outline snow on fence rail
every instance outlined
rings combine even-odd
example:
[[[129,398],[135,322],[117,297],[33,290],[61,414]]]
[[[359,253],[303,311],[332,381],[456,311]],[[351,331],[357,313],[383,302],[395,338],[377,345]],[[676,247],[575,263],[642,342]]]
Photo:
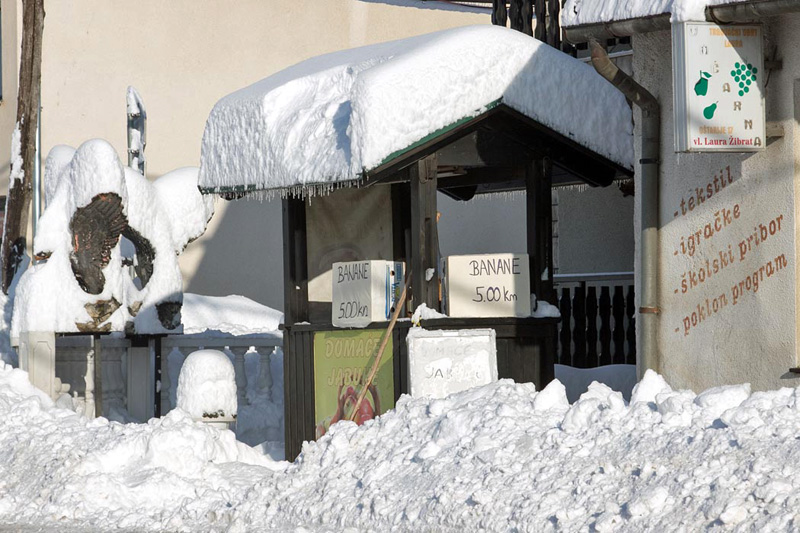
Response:
[[[198,349],[213,348],[229,353],[234,363],[239,405],[247,405],[248,378],[245,369],[245,354],[252,350],[258,354],[259,362],[255,387],[262,392],[268,392],[273,384],[270,368],[270,359],[276,348],[282,346],[281,334],[268,333],[237,336],[227,336],[196,334],[167,336],[160,339],[162,355],[160,365],[161,372],[157,414],[164,415],[174,407],[178,375],[185,359],[190,353]],[[149,355],[143,362],[151,367],[143,372],[132,367],[135,363],[131,356],[133,347],[130,339],[114,337],[103,337],[99,340],[102,360],[100,376],[102,395],[99,402],[103,409],[100,415],[116,419],[144,418],[136,415],[131,402],[144,403],[146,416],[152,416],[155,408],[152,396],[154,388],[152,368],[154,361],[155,338],[146,349]],[[87,335],[56,336],[55,374],[62,382],[69,385],[69,392],[75,396],[78,407],[88,414],[95,413],[94,369],[88,356],[93,351],[92,336]],[[142,383],[142,375],[150,377]]]

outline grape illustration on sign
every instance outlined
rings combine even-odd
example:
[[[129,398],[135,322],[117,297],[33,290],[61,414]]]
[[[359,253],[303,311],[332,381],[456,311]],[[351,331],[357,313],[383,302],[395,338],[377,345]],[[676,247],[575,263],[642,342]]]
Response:
[[[761,27],[757,25],[719,25],[708,23],[682,23],[673,26],[675,110],[675,151],[729,151],[738,152],[762,150],[764,146],[765,134],[763,87],[759,82],[759,74],[762,63]]]

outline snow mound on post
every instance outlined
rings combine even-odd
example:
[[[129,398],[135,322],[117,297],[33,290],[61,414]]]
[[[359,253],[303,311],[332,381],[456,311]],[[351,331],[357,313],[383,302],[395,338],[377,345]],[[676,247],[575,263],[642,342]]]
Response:
[[[204,189],[248,186],[260,189],[281,189],[309,185],[325,185],[356,180],[401,150],[460,120],[478,115],[498,100],[546,126],[625,167],[632,168],[633,150],[631,111],[622,94],[583,63],[521,33],[488,25],[458,28],[396,41],[333,53],[307,60],[223,98],[215,105],[207,121],[202,144],[200,184]]]
[[[177,407],[197,419],[206,418],[235,417],[237,413],[237,390],[233,364],[223,352],[208,349],[193,352],[186,359],[180,371],[177,390]]]

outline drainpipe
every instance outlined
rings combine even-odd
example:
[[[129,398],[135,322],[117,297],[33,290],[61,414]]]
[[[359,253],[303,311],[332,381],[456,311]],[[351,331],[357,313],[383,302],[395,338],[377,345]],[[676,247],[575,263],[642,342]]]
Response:
[[[657,342],[658,315],[659,311],[658,305],[659,191],[660,121],[660,105],[654,96],[611,62],[605,50],[596,40],[590,41],[592,63],[596,71],[611,83],[642,111],[642,140],[640,166],[641,170],[641,226],[640,230],[641,274],[639,293],[640,299],[639,317],[637,328],[641,333],[641,352],[637,358],[637,373],[640,379],[648,368],[660,373],[660,360]]]
[[[602,23],[594,23],[564,28],[565,39],[573,44],[587,42],[592,38],[600,40],[629,36],[637,34],[671,29],[671,13],[664,13],[659,15]],[[768,17],[800,12],[800,3],[796,0],[752,0],[748,2],[740,2],[733,4],[726,4],[706,7],[705,15],[707,22],[715,22],[719,24],[750,22]]]

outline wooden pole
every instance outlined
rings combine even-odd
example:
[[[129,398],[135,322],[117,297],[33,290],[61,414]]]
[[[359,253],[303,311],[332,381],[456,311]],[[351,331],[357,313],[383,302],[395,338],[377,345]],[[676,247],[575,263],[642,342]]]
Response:
[[[396,305],[388,327],[383,337],[374,362],[360,392],[353,410],[347,420],[354,421],[360,406],[365,397],[369,387],[373,381],[378,370],[382,357],[402,308],[405,302],[411,271],[405,279],[402,293]],[[376,416],[381,413],[375,413]]]
[[[0,252],[2,259],[2,290],[6,295],[25,254],[28,216],[32,193],[32,179],[36,149],[36,126],[38,121],[41,86],[41,65],[44,12],[44,0],[23,0],[23,29],[16,117],[19,133],[21,169],[14,165],[17,154],[12,154],[12,173],[5,211],[5,223]]]

